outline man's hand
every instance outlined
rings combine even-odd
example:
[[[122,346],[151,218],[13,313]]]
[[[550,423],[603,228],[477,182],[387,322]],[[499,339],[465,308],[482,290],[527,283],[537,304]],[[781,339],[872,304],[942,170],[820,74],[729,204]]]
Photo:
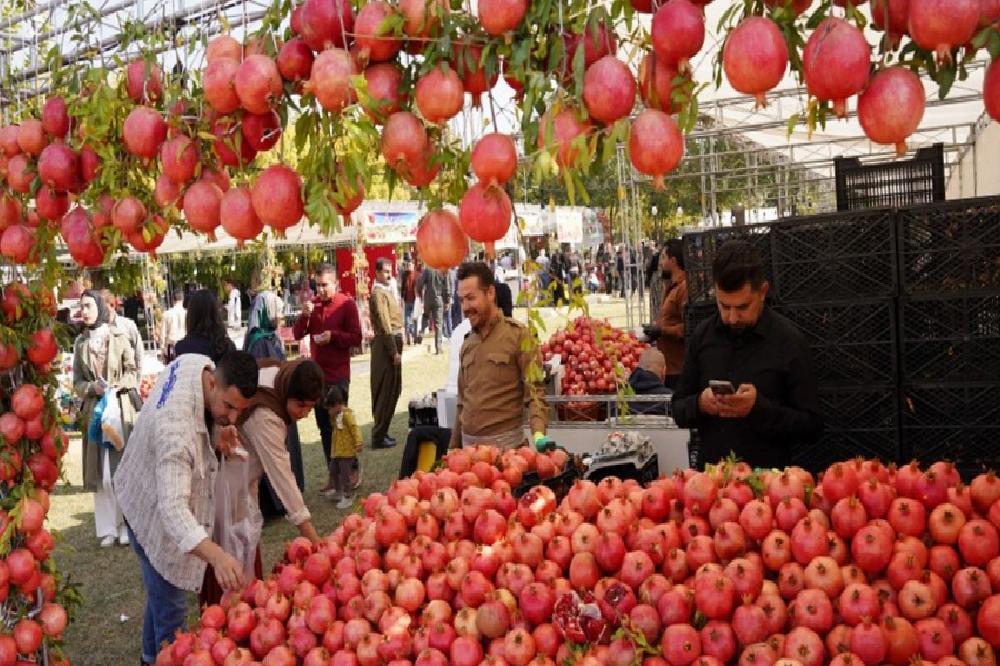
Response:
[[[709,388],[705,388],[699,396],[698,403],[699,410],[704,414],[710,416],[720,416],[720,404],[714,392]]]
[[[95,395],[99,397],[104,395],[105,389],[104,385],[100,382],[93,382],[93,391]]]
[[[244,583],[243,578],[243,566],[233,557],[220,549],[218,553],[210,563],[219,584],[225,591],[235,591],[241,589]]]
[[[757,395],[757,391],[754,385],[750,384],[741,384],[735,394],[727,396],[720,396],[718,401],[720,406],[719,412],[719,416],[723,418],[744,418],[749,415],[756,402]]]
[[[331,331],[325,331],[316,335],[312,338],[317,344],[324,345],[329,343],[331,339]]]
[[[314,311],[314,303],[311,301],[307,301],[303,304],[302,313],[307,317],[311,316]]]
[[[221,427],[218,435],[216,447],[222,454],[228,456],[232,455],[234,451],[240,447],[240,442],[238,432],[236,426],[232,425]]]
[[[393,355],[393,364],[396,365],[400,365],[401,363],[401,354],[397,353]]]

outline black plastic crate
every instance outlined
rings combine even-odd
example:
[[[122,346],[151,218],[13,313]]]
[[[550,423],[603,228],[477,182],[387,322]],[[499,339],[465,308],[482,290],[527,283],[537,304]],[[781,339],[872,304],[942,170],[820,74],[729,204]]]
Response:
[[[905,383],[997,381],[1000,376],[1000,291],[989,294],[972,294],[968,293],[929,297],[920,296],[900,299],[900,311],[903,376]]]
[[[891,385],[897,382],[897,360],[898,356],[894,299],[873,299],[859,301],[786,305],[777,309],[796,325],[806,338],[811,349],[814,372],[820,385],[824,387],[848,386]]]
[[[902,433],[904,459],[914,458],[925,463],[941,460],[953,460],[965,469],[995,467],[1000,459],[1000,399],[1000,380],[989,382],[940,384],[916,384],[904,386],[901,391]]]
[[[783,221],[774,225],[773,238],[774,289],[776,301],[783,303],[805,303],[891,297],[897,293],[897,277],[895,215],[890,209],[852,213],[817,216]]]
[[[911,206],[945,200],[945,190],[943,144],[937,144],[931,147],[919,149],[915,157],[909,160],[899,160],[865,165],[857,158],[835,158],[837,211],[854,211],[874,208]]]
[[[894,385],[870,388],[820,389],[820,403],[825,423],[824,435],[817,443],[807,446],[797,445],[792,452],[792,463],[813,471],[823,470],[834,462],[858,456],[863,456],[893,463],[899,459],[900,447],[898,393]]]
[[[683,238],[684,246],[685,268],[689,303],[712,303],[715,299],[715,294],[712,267],[718,248],[728,240],[746,240],[759,251],[764,266],[765,276],[770,282],[773,278],[772,257],[771,223],[750,225],[715,229],[685,234]]]
[[[952,293],[962,291],[1000,290],[1000,197],[964,200],[902,210],[899,214],[900,273],[903,291],[908,294],[933,293]]]

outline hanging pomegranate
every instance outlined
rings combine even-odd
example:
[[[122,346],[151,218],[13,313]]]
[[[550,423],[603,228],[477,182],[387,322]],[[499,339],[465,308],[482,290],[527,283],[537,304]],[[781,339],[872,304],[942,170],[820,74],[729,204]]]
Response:
[[[163,93],[162,80],[162,71],[156,63],[146,61],[142,59],[138,59],[131,62],[126,68],[126,90],[129,97],[138,104],[154,103],[160,99]]]
[[[223,193],[229,190],[231,185],[228,175],[223,171],[212,169],[203,169],[199,179],[214,183],[218,186]]]
[[[262,114],[269,112],[274,100],[280,98],[283,92],[282,79],[274,60],[264,55],[251,55],[246,57],[237,69],[234,79],[235,89],[243,109],[251,113]]]
[[[376,123],[381,124],[390,115],[402,109],[408,100],[407,92],[403,87],[403,74],[399,66],[394,63],[381,63],[368,66],[364,71],[369,99],[369,105],[365,107],[365,111]]]
[[[229,167],[240,168],[253,161],[256,156],[256,150],[243,138],[243,134],[231,119],[223,118],[213,123],[212,132],[218,138],[213,143],[213,149],[222,164]]]
[[[909,33],[914,42],[921,47],[936,53],[938,62],[951,62],[951,49],[966,44],[971,40],[979,23],[980,11],[979,0],[910,0],[908,19]]]
[[[44,184],[54,191],[59,192],[65,192],[71,190],[79,179],[79,160],[77,154],[68,145],[61,143],[54,143],[45,147],[39,157],[37,165],[38,174]]]
[[[185,218],[192,229],[207,234],[210,239],[215,240],[214,230],[220,225],[220,207],[223,194],[219,187],[213,183],[205,180],[198,180],[189,187],[185,193],[182,206]]]
[[[925,106],[925,92],[919,77],[910,70],[898,66],[881,70],[874,75],[865,91],[858,98],[858,119],[866,135],[875,143],[887,145],[895,145],[898,157],[906,154],[906,140],[919,126],[924,114]]]
[[[335,207],[343,218],[346,224],[350,224],[350,215],[363,203],[366,191],[365,186],[360,174],[356,176],[352,185],[341,167],[335,181],[335,194],[333,202]]]
[[[124,234],[132,233],[138,230],[146,216],[147,211],[143,203],[133,196],[127,196],[118,201],[113,210],[112,215],[112,224]]]
[[[241,123],[241,133],[244,140],[254,151],[261,152],[268,150],[278,143],[282,133],[279,116],[274,110],[261,114],[244,114]]]
[[[308,0],[302,5],[300,14],[301,26],[301,35],[309,47],[314,51],[319,52],[331,48],[346,48],[349,42],[347,36],[354,31],[354,12],[349,0]]]
[[[870,48],[862,33],[854,25],[835,17],[828,17],[820,23],[809,38],[803,51],[803,66],[806,85],[810,93],[821,101],[832,100],[834,113],[839,117],[846,117],[846,99],[862,90],[868,79],[870,67]]]
[[[20,201],[16,198],[0,190],[0,230],[4,229],[22,220],[22,207]]]
[[[556,146],[556,161],[558,165],[564,168],[575,164],[580,154],[581,149],[586,150],[586,143],[584,138],[591,128],[588,122],[580,120],[577,111],[571,108],[566,108],[553,115],[550,109],[540,120],[537,147],[541,149],[551,146]]]
[[[282,165],[272,165],[262,172],[253,185],[252,198],[253,207],[262,223],[266,224],[276,231],[281,232],[299,222],[303,216],[302,182],[298,173],[289,167]]]
[[[417,228],[416,237],[417,251],[424,264],[434,269],[445,270],[458,266],[464,259],[468,252],[468,239],[463,231],[455,214],[445,210],[433,210],[424,215]]]
[[[384,126],[381,139],[381,150],[387,164],[392,168],[397,169],[402,165],[416,162],[423,154],[429,144],[425,128],[419,119],[411,113],[406,111],[400,111],[389,117]]]
[[[674,81],[679,75],[675,66],[665,63],[657,57],[654,52],[650,52],[645,55],[640,63],[638,86],[640,96],[645,106],[673,113],[677,112],[681,106],[681,100],[676,97],[690,97],[681,84],[674,88]],[[686,72],[684,76],[685,80],[690,81],[690,76]]]
[[[602,20],[590,27],[589,21],[582,34],[576,33],[567,33],[564,37],[567,58],[567,75],[572,76],[572,64],[575,59],[577,51],[582,48],[584,52],[584,67],[587,68],[602,58],[608,55],[616,55],[617,47],[614,31],[609,29]]]
[[[448,4],[446,0],[399,0],[398,9],[404,18],[403,32],[408,37],[412,39],[417,47],[422,49],[423,45],[419,40],[426,40],[436,36],[440,33],[441,22],[448,10]]]
[[[8,125],[0,128],[0,148],[9,159],[15,156],[22,151],[21,150],[17,140],[19,129],[17,125]]]
[[[165,174],[161,174],[157,179],[154,188],[153,196],[157,206],[164,208],[171,205],[175,205],[179,199],[181,194],[181,189],[179,185]]]
[[[13,191],[22,194],[29,194],[35,177],[36,173],[29,160],[27,155],[21,153],[9,159],[7,181]]]
[[[52,222],[61,220],[68,210],[69,206],[69,201],[68,196],[64,193],[53,192],[48,185],[42,185],[36,194],[35,203],[36,210],[39,216],[48,221]],[[0,227],[6,226],[1,224]]]
[[[94,229],[99,229],[113,225],[112,217],[114,208],[117,202],[109,195],[105,193],[98,196],[94,213],[91,221]]]
[[[18,127],[17,142],[20,150],[27,155],[38,156],[47,143],[47,141],[41,121],[34,119],[24,119]]]
[[[194,177],[199,161],[199,156],[197,148],[193,141],[185,135],[179,135],[164,142],[160,150],[160,154],[163,171],[165,175],[179,185],[184,185]]]
[[[359,72],[353,56],[347,51],[339,48],[331,48],[320,53],[313,64],[310,78],[303,86],[304,90],[313,94],[324,109],[332,113],[338,113],[355,101],[355,92],[350,78]]]
[[[439,172],[441,165],[438,159],[434,146],[429,144],[420,157],[415,161],[402,164],[397,170],[410,186],[417,188],[426,187],[434,180]]]
[[[97,238],[92,235],[88,235],[79,239],[77,243],[68,243],[68,249],[72,258],[82,267],[87,268],[95,268],[103,264],[105,255],[103,247]]]
[[[634,106],[636,93],[636,83],[631,71],[625,63],[610,55],[602,58],[589,67],[585,73],[582,97],[590,116],[605,124],[611,124],[630,114]]]
[[[979,27],[983,28],[991,26],[1000,20],[1000,0],[979,0],[980,10]]]
[[[653,0],[628,0],[634,11],[649,14],[653,12]]]
[[[766,106],[765,93],[778,85],[784,75],[788,62],[788,52],[786,43],[778,26],[772,20],[762,17],[749,17],[740,23],[728,36],[723,51],[723,66],[727,79],[734,89],[742,93],[756,96],[757,106]]]
[[[17,264],[26,264],[31,257],[31,251],[35,243],[35,234],[33,230],[22,224],[14,224],[3,231],[0,241],[0,254]],[[36,255],[33,260],[38,260]]]
[[[779,8],[784,8],[792,11],[796,17],[804,13],[809,8],[813,1],[814,0],[764,0],[766,5],[772,9]]]
[[[80,150],[80,174],[83,184],[87,185],[97,177],[101,161],[100,158],[94,150],[85,144]]]
[[[514,175],[517,165],[517,154],[514,142],[508,135],[499,133],[492,133],[484,136],[477,142],[471,153],[471,167],[478,180],[488,185],[502,186]]]
[[[169,224],[163,217],[157,214],[145,223],[140,229],[133,233],[126,236],[127,240],[137,252],[145,252],[155,257],[155,251],[162,244],[169,229]]]
[[[638,172],[654,177],[654,187],[658,190],[663,188],[663,176],[674,170],[681,161],[684,151],[684,138],[676,122],[667,113],[654,109],[646,109],[637,116],[630,127],[629,138],[629,153],[631,162]]]
[[[228,58],[233,60],[238,64],[243,58],[243,47],[241,43],[232,37],[226,34],[222,34],[211,39],[208,44],[206,51],[206,63],[211,63],[222,58]]]
[[[651,37],[653,48],[659,58],[665,62],[676,65],[680,72],[688,69],[688,60],[696,55],[702,48],[705,34],[704,17],[700,8],[688,0],[670,0],[661,6],[654,16],[651,28]]]
[[[893,48],[898,47],[902,37],[908,34],[909,27],[908,25],[910,0],[872,0],[871,8],[872,24],[875,29],[885,31],[887,23],[890,43]]]
[[[148,107],[140,106],[133,109],[126,118],[123,128],[123,137],[127,151],[135,156],[147,159],[154,159],[166,137],[166,123],[160,113]]]
[[[995,120],[1000,122],[1000,66],[994,61],[987,69],[984,78],[984,100],[987,113]]]
[[[524,81],[517,77],[519,76],[511,71],[511,67],[507,61],[502,61],[501,66],[502,73],[504,80],[515,94],[515,99],[519,102],[523,101]]]
[[[252,197],[249,188],[242,186],[231,189],[222,196],[220,207],[220,223],[224,230],[237,241],[237,246],[242,247],[244,241],[256,238],[263,230],[264,225],[256,213],[251,201]]]
[[[459,205],[458,217],[462,229],[469,238],[485,245],[488,253],[492,255],[494,242],[504,237],[510,224],[512,213],[512,205],[505,191],[499,187],[487,185],[481,182],[473,185],[464,195]]]
[[[455,70],[446,63],[441,63],[419,78],[415,88],[415,103],[418,110],[427,121],[438,125],[442,125],[459,113],[464,103],[464,90],[462,82]]]
[[[203,72],[203,90],[205,99],[214,110],[221,114],[228,114],[237,110],[240,106],[240,100],[235,88],[235,78],[240,66],[239,61],[229,58],[220,57],[208,63]]]
[[[498,80],[498,72],[492,72],[487,77],[486,65],[482,61],[482,51],[481,47],[464,44],[456,47],[453,62],[462,80],[465,91],[471,95],[473,108],[479,108],[481,104],[481,95],[491,90]]]
[[[41,118],[43,129],[50,137],[61,139],[67,134],[70,128],[70,121],[65,100],[62,96],[53,96],[47,100],[42,109]]]
[[[395,11],[391,5],[381,0],[370,0],[359,11],[354,24],[354,32],[359,60],[364,63],[373,62],[385,62],[395,57],[402,47],[402,41],[393,37],[391,33],[384,33],[380,30],[384,22],[394,17]]]
[[[498,37],[516,29],[526,14],[527,8],[527,0],[478,0],[478,15],[479,21],[485,32],[491,36]]]
[[[301,38],[294,38],[283,44],[277,56],[276,63],[281,76],[288,81],[298,82],[308,78],[314,61],[314,53]]]

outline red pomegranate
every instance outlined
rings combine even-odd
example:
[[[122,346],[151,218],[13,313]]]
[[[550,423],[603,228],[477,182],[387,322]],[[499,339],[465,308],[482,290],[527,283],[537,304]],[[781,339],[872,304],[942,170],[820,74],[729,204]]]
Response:
[[[55,96],[48,99],[42,108],[41,119],[43,130],[50,136],[54,138],[63,138],[68,133],[70,126],[70,119],[67,110],[65,99],[60,96]]]
[[[237,93],[235,85],[236,74],[240,67],[240,62],[232,58],[220,57],[208,63],[203,72],[203,86],[205,99],[214,110],[221,114],[228,114],[237,110],[240,106],[240,99]]]
[[[984,100],[987,113],[995,120],[1000,122],[1000,66],[995,61],[987,69],[984,78]]]
[[[313,64],[310,78],[304,85],[304,90],[313,94],[324,109],[333,113],[338,113],[345,107],[355,101],[355,92],[350,78],[358,73],[357,66],[352,55],[348,51],[338,48],[331,48],[320,53]]]
[[[169,229],[169,224],[163,217],[158,215],[154,215],[135,232],[127,235],[126,238],[136,251],[154,254],[156,249],[161,245]]]
[[[479,108],[481,95],[491,90],[498,80],[498,71],[493,71],[487,76],[487,64],[482,62],[482,51],[481,47],[464,44],[455,48],[455,56],[452,60],[462,80],[465,91],[471,95],[473,108]]]
[[[215,121],[212,130],[217,139],[213,144],[213,149],[223,165],[236,168],[240,168],[252,161],[256,156],[256,151],[243,137],[242,133],[232,120],[226,118]]]
[[[358,57],[363,62],[385,62],[395,57],[402,47],[401,40],[393,38],[392,33],[384,34],[379,30],[384,22],[392,18],[396,15],[394,8],[389,4],[380,0],[370,0],[359,11],[354,24],[355,43],[358,48]]]
[[[125,234],[132,233],[138,230],[146,216],[146,209],[142,202],[132,196],[126,196],[119,201],[114,207],[112,215],[112,221],[115,227]]]
[[[157,179],[154,188],[153,196],[157,206],[162,208],[176,204],[181,195],[181,190],[180,186],[164,174],[161,174]]]
[[[28,155],[36,156],[40,154],[47,142],[41,121],[34,119],[24,119],[18,127],[17,142],[22,152]]]
[[[257,237],[263,229],[263,224],[256,213],[251,201],[251,193],[248,187],[242,186],[231,189],[222,196],[219,217],[221,225],[228,234],[238,241],[238,246],[241,246],[243,242]]]
[[[35,232],[24,224],[14,224],[3,231],[2,237],[0,237],[0,254],[18,264],[28,263],[35,241]],[[34,256],[33,261],[38,258]]]
[[[193,178],[199,162],[199,156],[197,148],[193,141],[185,135],[179,135],[164,142],[160,150],[163,173],[177,184],[183,185]]]
[[[424,264],[434,269],[445,270],[459,265],[468,253],[468,239],[463,231],[455,214],[446,210],[433,210],[424,215],[419,224],[416,235],[417,250]]]
[[[0,230],[4,229],[13,224],[20,222],[22,219],[22,209],[20,201],[11,195],[0,190]]]
[[[684,150],[684,137],[675,121],[667,113],[654,109],[646,109],[638,115],[632,124],[629,134],[629,148],[630,160],[638,172],[654,177],[654,187],[660,190],[663,186],[663,176],[676,168],[683,156]]]
[[[223,194],[219,187],[213,183],[205,180],[198,180],[189,187],[184,196],[183,205],[183,212],[188,223],[193,230],[208,234],[210,238],[214,238],[214,230],[220,225],[220,207]]]
[[[67,243],[71,257],[82,267],[96,267],[102,265],[104,261],[104,249],[99,241],[95,238],[93,234],[79,237],[76,241]]]
[[[243,59],[243,47],[241,43],[232,37],[226,34],[222,34],[215,37],[209,41],[206,52],[206,62],[211,63],[222,58],[229,58],[238,63]]]
[[[404,16],[403,31],[405,35],[416,40],[426,39],[435,36],[439,33],[441,21],[449,9],[446,0],[399,0],[398,5],[399,12]],[[415,42],[422,48],[421,42]]]
[[[742,93],[754,95],[759,106],[766,106],[765,93],[778,85],[784,75],[788,62],[788,52],[786,43],[780,30],[774,22],[764,17],[750,17],[741,22],[729,35],[726,41],[723,53],[723,65],[726,76],[733,88]]]
[[[0,128],[0,148],[7,157],[13,157],[18,154],[21,150],[17,140],[19,129],[17,125],[8,125]]]
[[[101,161],[99,155],[90,147],[85,145],[80,148],[80,174],[84,184],[89,184],[97,177]]]
[[[53,143],[45,147],[39,157],[37,167],[39,175],[43,183],[55,192],[65,192],[72,189],[79,180],[79,160],[77,154],[64,143]]]
[[[351,214],[363,203],[365,195],[365,186],[360,174],[355,178],[353,186],[341,169],[338,175],[335,183],[336,187],[336,193],[334,199],[334,204],[340,214],[348,224],[349,223]]]
[[[400,111],[389,117],[384,126],[381,139],[381,145],[382,153],[388,165],[393,168],[397,168],[402,164],[416,163],[424,154],[429,144],[425,128],[419,119],[408,111]]]
[[[462,229],[470,239],[486,244],[488,252],[492,252],[492,245],[506,234],[512,215],[512,205],[505,191],[498,187],[489,186],[482,183],[475,183],[464,195],[459,205],[458,216]]]
[[[925,92],[919,77],[910,70],[898,66],[881,70],[874,75],[865,91],[858,98],[858,119],[867,137],[875,143],[896,146],[898,157],[906,154],[906,140],[918,127],[923,117],[925,108]]]
[[[444,62],[418,79],[415,89],[415,103],[422,116],[429,122],[440,125],[445,123],[461,111],[464,101],[464,90],[462,82],[456,71]]]
[[[69,200],[66,194],[53,192],[47,185],[43,185],[37,192],[35,202],[36,210],[39,216],[46,220],[54,222],[62,219],[68,210],[69,206]],[[7,226],[0,222],[0,228]],[[0,220],[4,214],[0,211]]]
[[[628,116],[634,105],[636,93],[636,83],[631,71],[625,63],[610,55],[602,58],[589,67],[585,73],[582,97],[590,116],[605,124],[611,124],[621,118]]]
[[[1000,0],[980,0],[980,14],[979,27],[987,27],[997,22],[1000,18]]]
[[[301,81],[308,78],[314,61],[314,53],[301,38],[294,38],[283,44],[279,52],[276,61],[279,72],[284,79],[290,81]]]
[[[616,54],[617,46],[614,31],[608,28],[603,21],[597,22],[592,27],[589,21],[582,34],[569,33],[564,36],[567,56],[566,60],[568,64],[567,74],[571,76],[572,66],[579,48],[584,48],[584,67],[587,68],[605,56]]]
[[[966,44],[971,40],[979,23],[980,11],[979,0],[910,0],[908,19],[909,33],[914,42],[922,48],[936,52],[938,62],[951,62],[951,49]]]
[[[166,136],[167,125],[160,113],[148,107],[140,106],[132,110],[127,117],[123,127],[123,138],[128,152],[139,157],[149,159],[155,158],[158,151]]]
[[[369,99],[369,105],[364,109],[372,119],[378,123],[382,123],[389,116],[402,109],[406,102],[408,95],[403,86],[403,75],[399,66],[393,63],[381,63],[368,66],[364,71]]]
[[[803,52],[803,64],[805,80],[810,93],[821,101],[832,100],[834,112],[840,117],[846,117],[846,99],[862,90],[868,79],[870,67],[870,48],[862,33],[854,25],[835,17],[828,17],[819,24],[807,42]]]
[[[234,79],[235,90],[243,108],[250,113],[261,114],[267,113],[271,108],[274,99],[280,98],[283,92],[282,79],[274,60],[264,55],[258,55],[247,56],[237,69]]]
[[[298,223],[303,216],[303,204],[301,192],[302,182],[298,173],[289,167],[282,165],[272,165],[262,172],[253,185],[252,196],[253,207],[261,221],[280,232]]]
[[[419,188],[428,186],[434,179],[440,171],[441,163],[437,156],[437,152],[434,146],[429,144],[420,157],[414,162],[402,164],[396,169],[412,187]]]
[[[309,47],[314,51],[319,52],[331,48],[345,48],[348,43],[347,36],[354,31],[354,15],[350,0],[307,0],[302,6],[300,15],[301,25],[301,36]]]
[[[640,63],[638,84],[640,96],[645,106],[673,113],[679,110],[680,106],[677,95],[689,96],[681,86],[674,88],[674,81],[678,75],[676,66],[667,64],[656,57],[655,53],[650,52],[645,55]],[[685,75],[686,80],[690,79],[689,75]]]
[[[126,90],[129,97],[137,104],[154,103],[159,100],[163,93],[162,80],[162,69],[154,62],[147,62],[141,58],[131,62],[126,68]]]
[[[29,193],[36,174],[26,154],[18,154],[9,159],[7,179],[11,189],[18,193],[25,194]]]
[[[516,147],[512,139],[507,135],[499,133],[492,133],[484,136],[478,141],[471,154],[471,167],[477,178],[482,182],[488,185],[503,185],[514,175],[517,165]]]
[[[790,9],[796,17],[805,12],[810,6],[814,0],[765,0],[765,4],[774,10],[775,8]]]
[[[556,154],[556,161],[562,167],[572,166],[578,159],[582,147],[586,151],[586,145],[576,139],[587,134],[591,126],[584,121],[580,121],[576,109],[566,108],[552,115],[552,109],[544,115],[540,122],[537,143],[538,148],[553,146],[557,147]]]
[[[704,17],[700,8],[688,0],[669,0],[655,13],[651,27],[651,38],[654,51],[663,62],[677,65],[679,71],[685,71],[688,67],[688,60],[699,52],[703,46],[705,33]]]
[[[279,142],[282,133],[279,115],[274,110],[261,114],[245,113],[241,122],[241,134],[246,143],[257,152],[267,151]]]
[[[230,180],[227,174],[223,171],[208,169],[203,169],[199,179],[215,183],[223,193],[230,189]]]
[[[478,12],[479,22],[487,34],[497,37],[514,30],[521,22],[527,12],[527,0],[478,0]]]
[[[879,30],[886,30],[887,24],[890,41],[893,47],[898,46],[902,36],[907,35],[909,28],[908,24],[910,0],[872,0],[871,8],[872,22],[873,27]]]

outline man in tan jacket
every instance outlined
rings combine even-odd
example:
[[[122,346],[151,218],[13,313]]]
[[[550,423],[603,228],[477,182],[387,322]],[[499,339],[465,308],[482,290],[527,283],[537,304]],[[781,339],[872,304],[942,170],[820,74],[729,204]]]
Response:
[[[373,333],[371,348],[371,368],[370,375],[373,417],[372,449],[395,447],[396,441],[387,434],[402,389],[401,365],[403,317],[402,312],[391,287],[392,265],[388,258],[382,257],[376,260],[375,282],[370,297],[370,316]]]

